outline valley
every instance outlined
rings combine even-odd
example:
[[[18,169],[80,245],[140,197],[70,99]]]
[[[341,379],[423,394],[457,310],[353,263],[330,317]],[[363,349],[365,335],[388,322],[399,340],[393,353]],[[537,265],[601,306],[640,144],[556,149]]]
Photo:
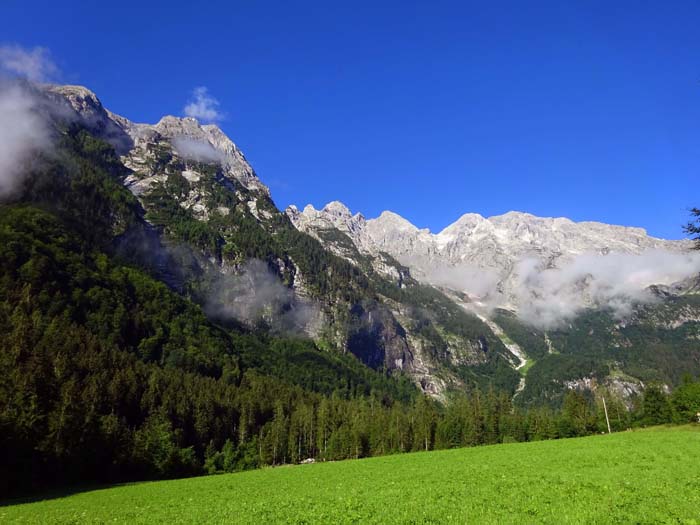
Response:
[[[56,486],[193,476],[299,463],[309,458],[321,462],[412,452],[590,435],[603,430],[605,405],[615,412],[613,429],[692,420],[699,365],[700,300],[696,261],[687,243],[650,238],[641,230],[513,213],[487,219],[470,213],[436,236],[389,211],[369,220],[334,201],[322,210],[277,209],[270,190],[219,126],[167,115],[154,125],[134,123],[106,109],[95,93],[81,86],[19,84],[12,86],[51,139],[51,149],[38,151],[0,207],[0,323],[6,336],[0,341],[0,438],[8,477],[0,480],[0,496],[44,491]],[[635,270],[617,286],[621,267]]]
[[[700,208],[698,182],[700,3],[505,2],[164,2],[0,2],[0,387],[0,524],[204,523],[599,524],[614,523],[700,525]]]

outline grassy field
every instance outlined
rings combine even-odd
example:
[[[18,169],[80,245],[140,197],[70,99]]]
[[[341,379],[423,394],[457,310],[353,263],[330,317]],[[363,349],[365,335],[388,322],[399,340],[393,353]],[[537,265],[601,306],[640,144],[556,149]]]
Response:
[[[0,506],[0,523],[374,523],[700,523],[700,426],[654,429],[565,440],[491,446],[465,449],[400,455],[352,461],[266,469],[235,474],[159,482],[131,484],[28,503]]]

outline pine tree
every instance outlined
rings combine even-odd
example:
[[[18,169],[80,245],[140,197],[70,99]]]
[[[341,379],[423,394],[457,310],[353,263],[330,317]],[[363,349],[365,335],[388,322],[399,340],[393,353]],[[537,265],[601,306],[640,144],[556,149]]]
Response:
[[[274,414],[270,430],[270,442],[272,449],[272,464],[286,463],[287,455],[287,444],[288,422],[281,399],[277,400],[275,404]]]
[[[685,225],[683,229],[685,233],[689,235],[696,243],[696,248],[700,250],[700,208],[692,208],[690,211],[691,216],[691,220]]]
[[[658,385],[648,385],[644,392],[642,403],[642,423],[645,425],[657,425],[671,422],[671,408],[669,402],[668,397]]]
[[[436,419],[432,404],[425,396],[420,396],[416,399],[413,410],[415,419],[414,432],[414,450],[429,450],[432,446],[433,442],[434,424]]]

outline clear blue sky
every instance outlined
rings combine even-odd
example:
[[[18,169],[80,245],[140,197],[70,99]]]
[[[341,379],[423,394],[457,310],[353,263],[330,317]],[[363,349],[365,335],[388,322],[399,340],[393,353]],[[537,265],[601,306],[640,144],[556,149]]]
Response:
[[[96,91],[107,107],[135,121],[156,122],[164,113],[181,114],[194,86],[206,86],[228,117],[219,124],[243,150],[281,208],[291,203],[321,205],[337,199],[370,217],[391,208],[419,226],[438,231],[467,211],[489,216],[511,210],[645,227],[654,235],[679,239],[689,206],[700,206],[700,1],[437,2],[201,2],[194,7],[181,2],[61,2],[4,0],[0,6],[0,38],[3,43],[48,47],[62,72],[61,81],[83,84]]]

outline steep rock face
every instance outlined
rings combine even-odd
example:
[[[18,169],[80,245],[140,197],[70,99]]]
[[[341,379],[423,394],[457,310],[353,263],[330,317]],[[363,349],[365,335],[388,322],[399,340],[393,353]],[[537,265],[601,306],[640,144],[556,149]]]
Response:
[[[62,85],[49,85],[45,87],[47,93],[59,107],[63,107],[63,118],[72,121],[78,121],[94,134],[111,144],[120,155],[128,152],[133,146],[133,140],[125,130],[125,125],[129,121],[113,114],[104,108],[102,104],[93,92],[82,86]]]
[[[337,229],[350,237],[354,243],[362,242],[363,238],[362,233],[366,227],[366,222],[364,216],[359,213],[352,215],[349,209],[343,204],[337,201],[330,202],[321,210],[317,210],[310,204],[305,207],[303,211],[299,211],[295,206],[291,206],[285,211],[296,226],[303,231],[314,232],[321,230]],[[371,246],[362,246],[363,250],[367,251]]]
[[[167,268],[159,262],[163,269],[159,276],[170,284],[177,282],[177,289],[210,288],[199,292],[200,300],[206,304],[210,301],[210,295],[217,295],[215,288],[242,269],[247,258],[256,258],[255,239],[250,239],[250,231],[260,230],[269,231],[279,214],[270,199],[268,188],[261,182],[236,145],[216,125],[202,125],[196,119],[165,116],[155,125],[135,123],[104,108],[95,94],[82,86],[47,86],[47,91],[63,109],[67,121],[79,124],[114,146],[129,174],[124,181],[125,186],[138,198],[144,209],[150,235],[139,241],[154,259],[163,259],[161,251],[151,249],[155,245],[152,236],[158,230],[168,246],[167,260],[179,260],[180,268]],[[288,257],[279,257],[262,247],[257,251],[266,255],[271,271],[288,282],[294,283],[296,269]],[[237,232],[245,236],[248,245],[234,242]],[[309,319],[310,325],[316,325],[319,319]],[[180,275],[179,279],[172,279],[173,271]],[[183,283],[191,280],[189,288]]]
[[[380,306],[369,306],[365,304],[358,303],[351,308],[351,316],[357,321],[350,331],[347,343],[348,350],[357,356],[372,368],[383,368],[389,370],[395,369],[409,372],[413,372],[413,356],[406,339],[406,333],[404,329],[396,320],[389,310]]]
[[[139,176],[147,178],[157,176],[159,156],[169,155],[184,162],[215,164],[221,167],[222,175],[232,182],[238,182],[248,190],[261,192],[269,196],[269,190],[259,179],[237,146],[214,124],[202,125],[195,118],[166,116],[154,125],[135,123],[104,108],[95,94],[82,86],[58,86],[48,86],[49,92],[62,96],[70,107],[94,134],[113,144],[119,153],[123,155],[125,164]],[[136,193],[148,183],[143,183],[135,188]]]
[[[368,264],[381,275],[392,280],[400,286],[412,280],[409,268],[401,264],[388,253],[377,248],[372,240],[363,234],[369,225],[363,215],[359,213],[352,215],[349,209],[342,203],[335,201],[328,204],[321,210],[317,210],[311,205],[307,205],[302,212],[294,205],[288,207],[285,213],[296,228],[316,238],[337,255],[357,265]]]

